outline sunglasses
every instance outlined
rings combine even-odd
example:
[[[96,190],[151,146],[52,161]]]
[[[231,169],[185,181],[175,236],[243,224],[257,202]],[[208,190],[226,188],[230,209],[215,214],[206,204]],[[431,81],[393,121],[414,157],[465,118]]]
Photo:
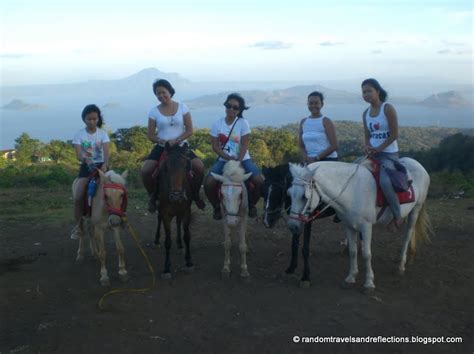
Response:
[[[235,111],[240,111],[240,107],[236,105],[233,105],[229,103],[228,103],[224,105],[227,109],[231,109]]]

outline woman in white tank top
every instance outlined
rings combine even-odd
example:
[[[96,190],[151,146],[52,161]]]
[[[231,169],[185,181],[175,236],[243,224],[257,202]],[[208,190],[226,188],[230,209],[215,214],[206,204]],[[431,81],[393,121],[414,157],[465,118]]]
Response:
[[[402,219],[400,213],[400,204],[391,182],[389,175],[386,171],[395,169],[394,162],[398,162],[398,146],[397,142],[398,134],[398,121],[397,114],[394,107],[390,104],[385,102],[387,98],[387,93],[375,79],[367,79],[362,82],[362,92],[364,100],[371,105],[364,111],[363,116],[365,139],[365,145],[364,152],[371,158],[380,162],[381,167],[380,172],[380,185],[394,216],[393,221],[394,225],[398,228],[402,225]]]
[[[304,162],[309,163],[320,161],[337,161],[337,140],[334,126],[331,120],[320,112],[324,102],[324,97],[322,93],[315,91],[308,95],[307,105],[311,115],[301,120],[299,130],[299,145],[303,158]]]

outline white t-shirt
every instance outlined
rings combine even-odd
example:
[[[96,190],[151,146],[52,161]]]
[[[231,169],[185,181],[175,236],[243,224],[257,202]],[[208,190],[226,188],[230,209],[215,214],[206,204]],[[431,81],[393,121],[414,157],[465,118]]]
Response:
[[[366,110],[365,119],[366,126],[369,132],[370,136],[370,145],[375,148],[381,145],[388,138],[390,134],[388,122],[387,118],[384,112],[386,102],[384,102],[380,108],[379,114],[375,117],[370,117],[370,107]],[[385,152],[392,153],[394,152],[399,152],[397,140],[395,140],[382,151]]]
[[[210,133],[211,136],[217,138],[221,146],[226,142],[227,138],[232,127],[235,122],[235,125],[232,131],[232,134],[223,148],[224,152],[233,157],[238,158],[240,155],[241,141],[241,137],[250,134],[251,130],[249,124],[247,120],[243,118],[237,118],[237,122],[234,121],[231,125],[226,124],[225,117],[219,119],[213,123]],[[244,156],[243,160],[251,159],[248,150]],[[225,160],[220,157],[219,158],[221,160]]]
[[[95,133],[91,134],[87,132],[86,128],[83,128],[76,133],[72,141],[73,145],[81,145],[81,157],[85,159],[91,159],[95,163],[100,163],[104,162],[104,157],[103,144],[110,142],[108,135],[104,129],[97,128]]]
[[[188,107],[184,104],[178,102],[178,107],[177,111],[174,115],[170,116],[165,116],[159,111],[158,106],[153,107],[149,112],[148,117],[156,122],[157,134],[157,138],[164,140],[173,140],[177,138],[185,131],[184,118],[185,114],[189,113]],[[184,139],[180,144],[180,146],[188,142]]]
[[[319,155],[329,147],[330,143],[327,137],[323,121],[327,117],[323,116],[322,117],[316,118],[309,117],[305,119],[302,125],[302,138],[308,157],[315,157]],[[331,158],[337,158],[337,153],[334,151],[326,157]]]

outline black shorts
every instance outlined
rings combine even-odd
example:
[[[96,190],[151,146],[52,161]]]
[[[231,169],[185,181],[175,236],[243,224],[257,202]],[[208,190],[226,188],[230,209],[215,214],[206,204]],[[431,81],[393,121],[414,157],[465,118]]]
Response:
[[[336,158],[331,158],[328,157],[324,158],[318,161],[338,161],[338,160],[337,156]]]
[[[90,171],[89,166],[85,163],[81,163],[78,177],[81,178],[86,178],[94,171]],[[102,167],[103,163],[95,163],[94,165],[98,168],[100,169]]]
[[[165,149],[165,148],[157,144],[152,150],[148,157],[145,159],[150,160],[152,160],[159,161],[162,153]],[[191,160],[195,158],[197,158],[197,156],[192,150],[188,148],[186,151],[186,157],[187,157]]]

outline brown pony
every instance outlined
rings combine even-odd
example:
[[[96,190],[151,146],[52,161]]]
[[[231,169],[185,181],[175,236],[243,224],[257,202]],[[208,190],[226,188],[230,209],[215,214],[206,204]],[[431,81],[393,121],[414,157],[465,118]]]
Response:
[[[184,234],[185,250],[185,270],[191,273],[194,269],[190,251],[190,234],[189,227],[191,219],[191,209],[192,197],[190,180],[191,166],[191,161],[186,155],[187,146],[181,147],[177,145],[171,147],[167,143],[165,147],[166,158],[160,163],[158,178],[159,201],[158,212],[158,218],[162,220],[165,232],[165,244],[166,256],[162,278],[167,279],[171,279],[171,263],[170,259],[171,239],[171,221],[175,217],[182,222]]]

